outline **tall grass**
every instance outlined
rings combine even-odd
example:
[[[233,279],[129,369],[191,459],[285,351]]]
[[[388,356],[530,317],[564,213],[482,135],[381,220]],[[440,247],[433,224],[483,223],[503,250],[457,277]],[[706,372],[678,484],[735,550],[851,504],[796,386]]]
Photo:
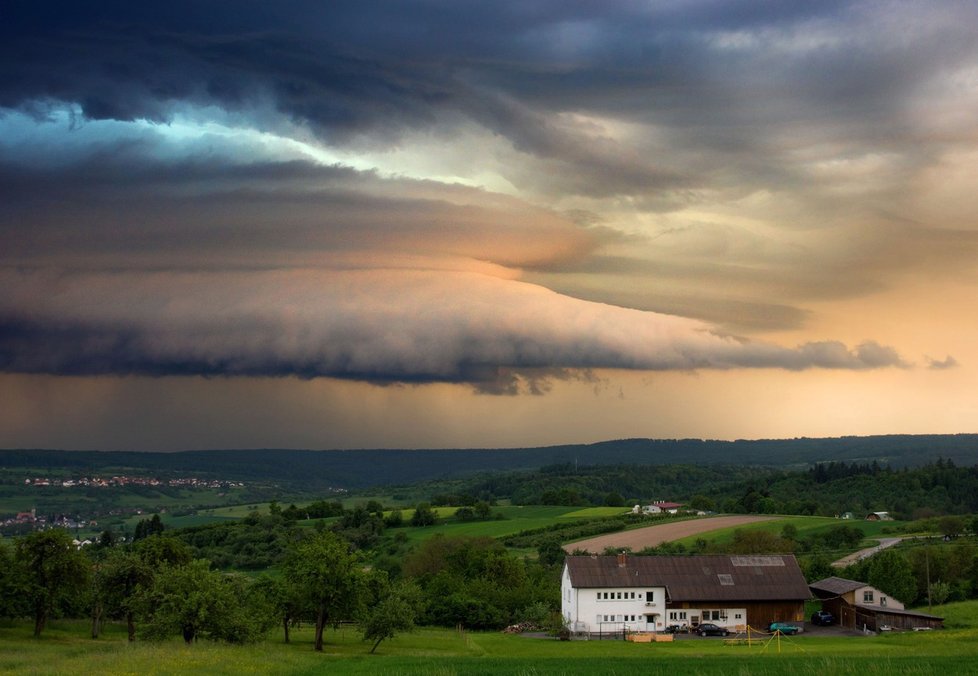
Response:
[[[383,642],[376,655],[367,654],[371,644],[362,642],[355,626],[327,632],[325,651],[319,655],[312,650],[312,630],[308,626],[295,631],[288,646],[275,631],[261,644],[242,646],[202,643],[187,646],[180,641],[126,643],[124,628],[109,623],[101,639],[87,639],[87,622],[55,621],[40,639],[32,639],[29,622],[0,623],[0,673],[29,674],[324,674],[426,674],[430,675],[479,674],[620,674],[713,674],[763,676],[767,674],[946,674],[975,673],[978,659],[978,601],[944,605],[941,610],[957,628],[940,631],[864,637],[803,635],[782,642],[780,653],[776,644],[728,645],[722,640],[691,638],[670,643],[641,644],[618,641],[558,641],[510,635],[427,628]]]

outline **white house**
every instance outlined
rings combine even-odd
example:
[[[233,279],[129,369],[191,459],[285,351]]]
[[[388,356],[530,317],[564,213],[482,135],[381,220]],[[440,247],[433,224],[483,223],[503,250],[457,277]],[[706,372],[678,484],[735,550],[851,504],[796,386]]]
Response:
[[[900,610],[906,608],[902,602],[863,582],[836,577],[829,577],[809,585],[815,596],[821,598],[843,597],[850,605],[869,606],[876,606]]]
[[[711,622],[734,631],[743,631],[749,623],[758,628],[774,621],[803,621],[804,602],[812,596],[793,556],[619,556],[568,556],[565,560],[561,586],[563,618],[574,632],[603,633],[617,631],[660,631],[671,625],[695,627],[704,622]]]

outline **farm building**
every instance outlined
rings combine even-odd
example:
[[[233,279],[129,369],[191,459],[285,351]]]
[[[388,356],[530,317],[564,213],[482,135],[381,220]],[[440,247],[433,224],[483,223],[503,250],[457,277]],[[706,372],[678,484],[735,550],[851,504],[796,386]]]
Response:
[[[870,521],[892,521],[893,519],[888,512],[884,511],[870,512],[865,518],[865,520]]]
[[[657,501],[643,507],[642,506],[642,511],[647,514],[659,514],[663,513],[676,514],[683,505],[679,503],[664,501]]]
[[[695,627],[704,622],[711,622],[734,631],[743,631],[747,625],[764,628],[772,621],[801,622],[804,616],[804,604],[811,593],[794,557],[790,555],[764,556],[619,556],[567,556],[562,576],[562,614],[572,631],[594,633],[621,631],[660,631],[671,625]]]
[[[810,584],[810,589],[815,597],[822,600],[823,607],[838,618],[840,625],[852,628],[866,628],[877,632],[882,625],[898,629],[943,628],[943,618],[905,609],[904,603],[863,582],[836,577],[830,577]]]

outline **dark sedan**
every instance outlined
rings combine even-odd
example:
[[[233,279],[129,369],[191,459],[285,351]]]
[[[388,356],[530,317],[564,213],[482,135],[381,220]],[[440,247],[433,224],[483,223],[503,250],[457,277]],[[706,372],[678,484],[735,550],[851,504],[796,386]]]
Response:
[[[727,629],[712,623],[702,623],[696,628],[696,632],[701,636],[728,636],[730,632]]]
[[[826,626],[834,624],[835,620],[834,616],[828,611],[821,610],[815,612],[811,617],[811,624],[819,626]]]

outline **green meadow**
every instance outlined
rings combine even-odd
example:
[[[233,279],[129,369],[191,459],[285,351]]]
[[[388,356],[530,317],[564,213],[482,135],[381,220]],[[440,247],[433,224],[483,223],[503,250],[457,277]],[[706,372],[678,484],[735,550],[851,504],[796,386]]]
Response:
[[[110,624],[100,640],[87,639],[87,622],[53,622],[40,639],[32,639],[29,623],[0,623],[0,672],[23,674],[308,674],[328,672],[342,674],[425,674],[435,676],[462,674],[734,674],[738,675],[795,674],[974,674],[978,663],[978,601],[944,605],[939,611],[948,618],[949,629],[930,632],[908,632],[877,636],[802,636],[780,642],[759,642],[753,645],[727,645],[723,640],[692,638],[671,643],[643,644],[618,641],[557,641],[547,638],[426,628],[383,642],[374,656],[352,625],[328,632],[324,654],[313,652],[311,627],[295,630],[292,644],[282,644],[280,633],[272,632],[264,642],[243,647],[204,642],[188,646],[180,641],[126,643],[123,627]]]
[[[565,520],[582,519],[590,519],[616,515],[624,512],[623,508],[610,508],[602,507],[583,509],[573,507],[551,506],[503,506],[493,508],[493,514],[498,513],[503,518],[484,521],[459,522],[451,518],[457,508],[436,508],[442,521],[432,526],[419,528],[406,528],[405,532],[411,541],[421,541],[437,534],[452,536],[462,535],[471,536],[503,537],[515,534],[521,531],[547,527]],[[403,510],[404,520],[409,522],[414,510]]]
[[[402,514],[406,525],[387,532],[403,532],[410,542],[420,542],[438,534],[449,536],[482,536],[496,538],[509,536],[523,531],[547,527],[558,523],[576,520],[600,518],[619,515],[628,510],[618,507],[600,507],[584,508],[561,506],[524,506],[505,505],[492,508],[493,514],[502,517],[479,521],[459,521],[454,518],[457,507],[432,507],[438,516],[438,523],[424,527],[413,527],[408,525],[415,511],[410,508],[403,509]],[[184,516],[161,515],[162,522],[169,528],[189,527],[221,522],[236,521],[242,519],[255,510],[266,514],[268,510],[268,503],[248,503],[248,504],[201,510],[196,514]],[[324,519],[301,520],[296,524],[302,527],[314,527],[321,521],[328,524],[339,520],[335,517]],[[128,525],[133,529],[139,520],[149,516],[144,514],[129,520]]]

